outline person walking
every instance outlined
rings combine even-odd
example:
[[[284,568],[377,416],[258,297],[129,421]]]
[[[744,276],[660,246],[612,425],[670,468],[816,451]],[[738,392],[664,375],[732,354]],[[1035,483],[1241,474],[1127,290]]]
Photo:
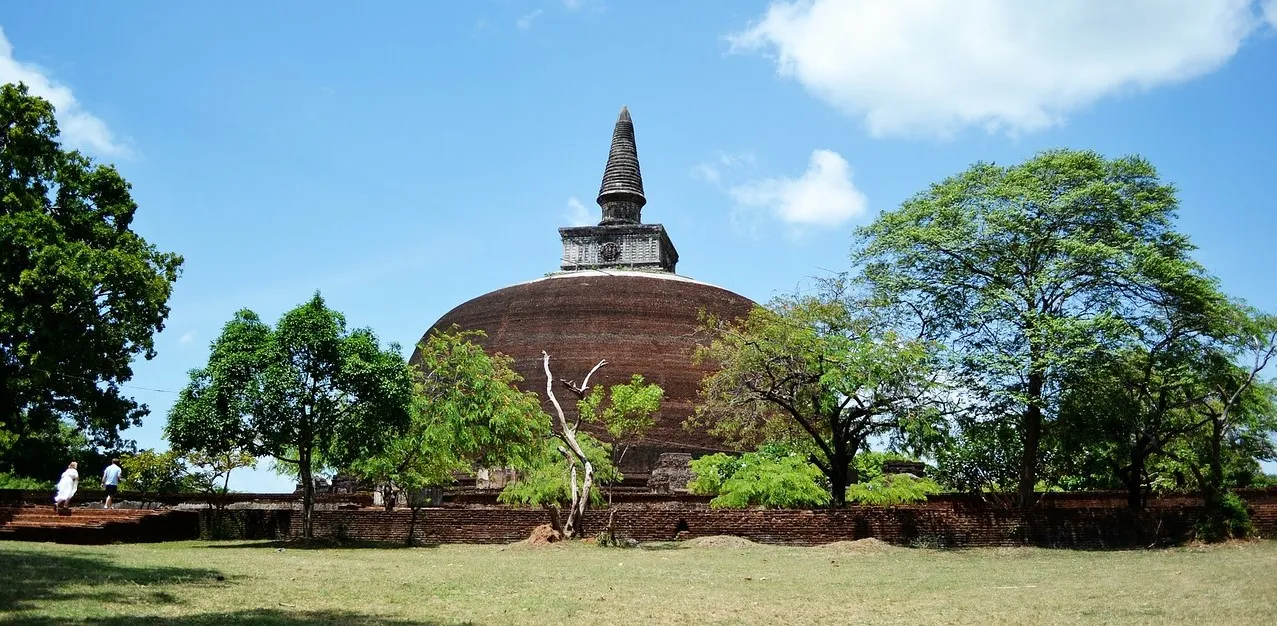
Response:
[[[119,464],[120,462],[118,458],[113,458],[110,465],[103,471],[102,482],[103,488],[106,494],[104,506],[105,509],[110,509],[112,504],[112,499],[117,495],[120,478],[122,473],[122,469]]]
[[[78,488],[79,478],[76,461],[71,461],[67,469],[63,472],[57,485],[57,492],[54,498],[55,510],[68,507],[71,500]]]

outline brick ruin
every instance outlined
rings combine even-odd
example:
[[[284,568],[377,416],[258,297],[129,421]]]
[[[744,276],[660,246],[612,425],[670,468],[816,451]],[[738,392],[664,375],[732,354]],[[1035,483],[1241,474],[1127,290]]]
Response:
[[[946,548],[1005,546],[1030,546],[1077,549],[1128,549],[1175,545],[1192,538],[1193,524],[1202,510],[1199,493],[1152,498],[1144,511],[1127,510],[1124,492],[1049,493],[1032,510],[1002,507],[971,494],[941,494],[920,505],[885,507],[853,506],[840,510],[710,509],[706,496],[618,492],[614,505],[617,537],[644,542],[671,541],[705,536],[732,535],[770,544],[807,545],[871,538],[902,546]],[[389,512],[373,507],[370,494],[327,494],[319,498],[315,514],[316,537],[403,543],[410,529],[420,543],[508,543],[525,539],[536,526],[546,523],[548,514],[540,508],[498,506],[491,500],[449,497],[437,506],[422,508],[417,516],[403,507]],[[101,511],[101,492],[81,489],[80,504],[69,516],[76,524],[61,528],[23,522],[49,510],[45,491],[0,490],[0,538],[73,543],[96,543],[181,540],[209,536],[214,515],[203,502],[179,495],[148,497],[165,505],[163,511]],[[301,512],[292,494],[230,494],[219,538],[242,539],[292,539],[301,535]],[[1257,535],[1277,539],[1277,488],[1237,490],[1248,506]],[[602,532],[611,511],[597,507],[585,515],[586,533]],[[124,523],[123,518],[132,516],[137,523]],[[125,494],[120,497],[138,499],[138,494]]]

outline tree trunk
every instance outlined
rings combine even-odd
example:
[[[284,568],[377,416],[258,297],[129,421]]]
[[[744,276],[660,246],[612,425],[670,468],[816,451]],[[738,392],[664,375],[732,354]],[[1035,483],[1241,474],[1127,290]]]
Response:
[[[1042,372],[1032,371],[1028,378],[1028,405],[1025,410],[1022,428],[1023,438],[1023,447],[1022,464],[1018,489],[1018,504],[1024,508],[1031,508],[1035,503],[1035,490],[1037,479],[1037,465],[1042,426],[1042,412],[1040,403],[1044,382]],[[1031,350],[1031,354],[1036,354],[1036,350]]]
[[[836,440],[833,443],[833,457],[829,461],[830,472],[828,477],[830,481],[831,499],[830,504],[831,508],[840,509],[846,507],[846,495],[847,489],[851,483],[851,472],[855,470],[851,466],[851,459],[847,454],[846,445]]]
[[[393,493],[393,485],[388,482],[380,488],[383,500],[383,507],[386,512],[392,512],[394,508]]]
[[[581,538],[584,534],[584,515],[587,509],[593,484],[593,467],[590,462],[584,461],[584,475],[581,486],[577,489],[576,478],[576,466],[572,467],[572,499],[571,508],[563,531],[566,538]]]
[[[1127,490],[1127,505],[1129,509],[1135,511],[1142,510],[1144,506],[1143,477],[1144,473],[1145,456],[1133,452],[1128,467],[1118,469],[1116,473]]]
[[[406,540],[406,545],[410,547],[414,545],[415,538],[414,534],[419,514],[420,507],[410,499],[410,505],[411,511],[410,522]]]
[[[557,506],[547,504],[542,506],[547,510],[549,516],[551,528],[562,535],[564,534],[564,530],[559,511]]]
[[[1216,418],[1211,421],[1212,430],[1209,445],[1208,472],[1206,481],[1201,481],[1204,504],[1208,515],[1212,515],[1219,511],[1222,507],[1224,491],[1224,480],[1222,464],[1222,454],[1223,420]]]
[[[312,517],[314,498],[314,487],[310,454],[309,449],[304,449],[299,452],[299,475],[303,484],[303,522],[302,531],[303,539],[308,540],[313,538],[313,522]]]
[[[1210,450],[1210,481],[1214,490],[1222,493],[1224,482],[1224,475],[1222,465],[1222,455],[1223,423],[1222,419],[1212,420],[1212,434]]]

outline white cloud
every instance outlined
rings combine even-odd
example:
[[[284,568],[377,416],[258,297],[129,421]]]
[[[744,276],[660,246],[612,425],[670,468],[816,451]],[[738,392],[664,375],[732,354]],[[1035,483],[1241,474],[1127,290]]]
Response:
[[[528,30],[532,27],[534,22],[543,12],[540,8],[530,13],[519,18],[516,22],[516,26],[521,30]]]
[[[195,330],[185,332],[179,339],[179,345],[186,345],[190,343],[195,339],[197,334]]]
[[[1271,27],[1277,30],[1277,0],[1265,0],[1261,5],[1263,16]]]
[[[738,204],[747,207],[765,207],[783,221],[796,226],[835,226],[866,213],[868,206],[867,197],[852,184],[852,171],[847,161],[835,152],[827,150],[814,150],[811,155],[808,170],[798,178],[774,178],[732,187],[728,192]]]
[[[744,153],[735,154],[720,152],[717,159],[700,163],[693,167],[691,173],[693,178],[701,180],[717,185],[721,183],[724,170],[732,170],[746,166],[752,166],[756,160],[752,154]]]
[[[733,52],[760,52],[774,58],[780,75],[798,80],[812,95],[852,115],[863,115],[870,134],[946,136],[967,126],[982,126],[991,131],[1032,131],[1060,124],[1068,114],[1109,95],[1189,80],[1214,70],[1230,59],[1258,24],[1253,0],[1135,0],[1109,1],[1004,0],[799,0],[774,2],[757,22],[729,37]],[[1277,17],[1276,0],[1264,0],[1270,21]]]
[[[570,226],[583,226],[595,224],[599,221],[600,217],[597,213],[588,209],[575,197],[570,197],[566,204],[568,211],[562,215]]]
[[[36,65],[19,61],[14,58],[12,45],[0,28],[0,83],[26,83],[30,93],[48,100],[55,107],[62,140],[70,146],[103,157],[127,157],[132,153],[125,142],[119,141],[109,129],[104,121],[82,109],[69,87],[56,82]]]

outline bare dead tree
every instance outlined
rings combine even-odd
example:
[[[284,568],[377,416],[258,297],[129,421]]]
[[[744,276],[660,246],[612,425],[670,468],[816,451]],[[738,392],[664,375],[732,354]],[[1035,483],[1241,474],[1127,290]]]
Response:
[[[543,350],[543,365],[547,380],[546,393],[557,415],[557,426],[553,434],[561,441],[558,450],[564,457],[570,467],[570,486],[571,508],[562,527],[563,534],[569,538],[576,538],[583,532],[583,518],[588,506],[594,481],[594,468],[578,441],[577,435],[581,419],[580,412],[570,424],[566,417],[562,407],[554,393],[553,378],[550,367],[550,356]],[[574,381],[560,380],[560,382],[580,400],[585,397],[589,389],[589,380],[596,371],[608,363],[601,359],[586,375],[579,387]]]

